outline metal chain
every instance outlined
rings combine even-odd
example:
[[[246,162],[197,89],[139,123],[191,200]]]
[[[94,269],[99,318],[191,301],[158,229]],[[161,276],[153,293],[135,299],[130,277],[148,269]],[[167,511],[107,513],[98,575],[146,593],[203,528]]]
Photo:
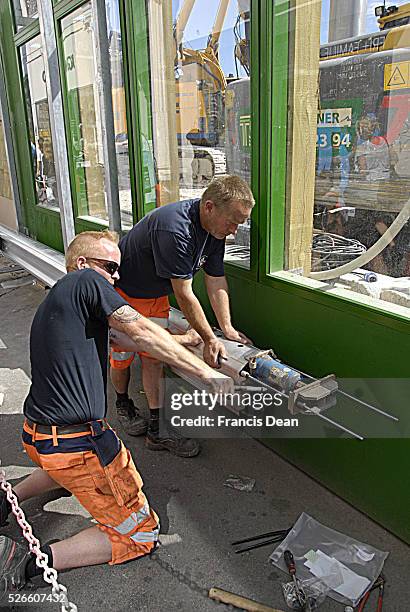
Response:
[[[33,535],[32,528],[25,518],[25,514],[18,504],[18,500],[12,490],[11,484],[6,479],[5,471],[0,466],[0,488],[6,493],[7,501],[11,504],[12,510],[27,542],[28,542],[30,551],[36,556],[36,565],[43,570],[43,579],[52,586],[52,594],[61,605],[61,612],[77,612],[77,606],[68,600],[67,589],[65,586],[58,582],[58,574],[56,570],[48,566],[48,556],[40,550],[40,541]]]
[[[203,587],[193,580],[184,572],[175,568],[162,557],[159,552],[152,553],[151,559],[156,562],[159,566],[174,577],[180,582],[186,585],[193,591],[197,593],[206,598],[208,598],[208,588]]]
[[[160,567],[174,577],[181,583],[185,584],[192,591],[197,593],[209,601],[209,589],[204,587],[203,587],[187,575],[190,570],[182,571],[174,567],[161,556],[161,552],[154,552],[151,556],[151,560],[155,561]],[[235,609],[234,606],[211,600],[217,606],[221,609],[230,610]]]

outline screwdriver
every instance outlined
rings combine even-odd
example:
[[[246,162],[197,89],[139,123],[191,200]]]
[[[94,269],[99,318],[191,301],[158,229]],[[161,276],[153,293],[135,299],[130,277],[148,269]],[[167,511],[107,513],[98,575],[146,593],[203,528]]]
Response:
[[[305,607],[306,599],[302,594],[299,588],[296,577],[296,568],[294,558],[292,552],[289,550],[285,550],[284,555],[284,559],[286,566],[293,581],[298,602],[302,611]]]

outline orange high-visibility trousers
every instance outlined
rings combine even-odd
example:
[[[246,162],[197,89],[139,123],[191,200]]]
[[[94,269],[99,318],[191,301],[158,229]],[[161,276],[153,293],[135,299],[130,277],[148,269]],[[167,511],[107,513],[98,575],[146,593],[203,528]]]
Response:
[[[120,289],[116,287],[116,291],[138,312],[147,318],[164,328],[168,328],[168,323],[170,307],[168,296],[162,296],[158,298],[134,298],[127,295]],[[110,356],[110,364],[113,369],[125,369],[129,367],[133,361],[135,356],[135,352],[126,352],[115,349],[111,349]],[[158,361],[146,352],[139,352],[138,354],[143,357]]]
[[[157,515],[150,507],[142,490],[143,482],[130,453],[120,441],[120,451],[106,467],[102,466],[96,454],[91,450],[75,452],[61,452],[63,445],[67,446],[68,439],[76,444],[86,443],[90,431],[62,435],[58,435],[58,427],[52,435],[37,433],[35,425],[31,428],[26,421],[23,432],[23,445],[28,455],[38,466],[46,471],[53,480],[72,493],[97,522],[97,526],[107,534],[112,544],[112,558],[109,564],[118,564],[150,553],[155,547],[159,537],[159,521]]]

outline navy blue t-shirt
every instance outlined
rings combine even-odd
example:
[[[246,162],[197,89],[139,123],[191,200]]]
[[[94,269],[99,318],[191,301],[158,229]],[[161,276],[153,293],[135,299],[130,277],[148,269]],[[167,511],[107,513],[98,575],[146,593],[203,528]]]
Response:
[[[224,276],[223,256],[224,257],[225,240],[216,239],[203,229],[200,223],[199,210],[200,199],[193,199],[170,204],[156,209],[139,221],[119,243],[122,256],[120,271],[120,278],[116,285],[130,297],[141,298],[155,298],[174,293],[170,279],[190,279],[202,267],[209,276]]]
[[[116,310],[126,303],[106,279],[93,270],[88,269],[69,273],[56,283],[38,309],[32,324],[30,336],[30,349],[32,384],[24,405],[24,414],[34,422],[47,425],[66,425],[83,423],[105,417],[107,406],[106,395],[108,344],[108,317]]]

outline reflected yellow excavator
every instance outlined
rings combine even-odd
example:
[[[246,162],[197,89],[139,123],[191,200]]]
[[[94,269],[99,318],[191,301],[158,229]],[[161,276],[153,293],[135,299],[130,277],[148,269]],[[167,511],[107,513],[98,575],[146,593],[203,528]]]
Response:
[[[390,51],[398,49],[402,49],[410,47],[410,2],[399,6],[379,6],[375,8],[375,12],[379,25],[379,31],[347,39],[333,41],[321,46],[320,53],[320,60],[325,60],[350,56],[354,55],[371,54],[383,51]]]
[[[182,173],[189,176],[192,168],[192,184],[198,185],[226,172],[225,137],[225,95],[227,88],[227,80],[219,60],[219,42],[229,5],[229,0],[220,0],[215,20],[204,50],[196,50],[183,45],[183,35],[196,0],[185,0],[179,12],[174,25],[174,37],[176,49],[175,60],[177,134]],[[242,65],[246,64],[247,50],[246,42],[235,31],[236,40],[235,53]],[[230,80],[235,78],[230,74]]]

